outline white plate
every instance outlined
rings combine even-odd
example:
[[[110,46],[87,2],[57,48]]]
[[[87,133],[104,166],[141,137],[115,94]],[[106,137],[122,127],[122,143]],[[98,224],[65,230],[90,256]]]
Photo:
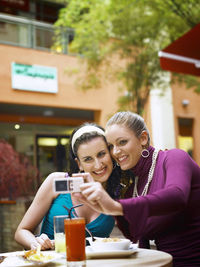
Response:
[[[94,251],[91,246],[87,246],[86,249],[86,254],[87,258],[112,258],[127,257],[131,255],[136,252],[137,252],[138,248],[137,244],[131,244],[130,248],[127,250],[122,250],[104,251]]]
[[[4,256],[6,257],[0,265],[0,267],[8,266],[11,267],[17,267],[40,266],[44,266],[49,264],[49,263],[54,261],[63,257],[63,255],[55,252],[56,251],[42,251],[42,253],[48,255],[52,255],[53,257],[53,258],[44,262],[31,262],[25,261],[27,260],[22,258],[24,257],[19,257],[24,255],[24,252],[22,251],[16,251],[18,252],[2,253],[1,252],[0,256]]]

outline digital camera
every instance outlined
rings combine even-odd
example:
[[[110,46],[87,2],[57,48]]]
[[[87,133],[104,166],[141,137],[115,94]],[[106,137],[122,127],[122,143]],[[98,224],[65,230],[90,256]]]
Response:
[[[58,193],[65,193],[80,192],[80,186],[83,182],[84,183],[83,177],[68,177],[63,179],[55,178],[54,181],[54,191]]]

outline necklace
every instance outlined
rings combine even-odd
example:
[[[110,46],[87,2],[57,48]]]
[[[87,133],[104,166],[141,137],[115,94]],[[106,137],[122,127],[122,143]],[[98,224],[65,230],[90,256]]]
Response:
[[[151,182],[153,177],[155,167],[156,163],[156,160],[158,155],[158,151],[156,150],[154,150],[152,158],[152,164],[149,171],[147,183],[146,184],[141,195],[141,196],[145,196],[147,193]],[[137,189],[138,181],[138,176],[136,176],[135,179],[135,183],[133,193],[133,197],[139,197]]]

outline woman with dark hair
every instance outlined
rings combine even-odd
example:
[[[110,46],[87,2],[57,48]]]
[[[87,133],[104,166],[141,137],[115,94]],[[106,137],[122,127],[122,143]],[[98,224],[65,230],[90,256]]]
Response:
[[[76,173],[85,172],[81,167],[80,164],[80,160],[78,156],[77,157],[79,146],[82,144],[87,143],[96,138],[98,133],[94,132],[89,132],[85,133],[82,135],[74,142],[74,137],[76,132],[80,133],[79,132],[79,129],[81,129],[86,126],[90,127],[91,126],[97,127],[103,131],[104,133],[104,128],[94,123],[84,123],[84,124],[74,130],[70,138],[70,147],[69,154],[70,168],[69,175],[71,176]],[[102,184],[110,196],[114,199],[118,199],[122,191],[124,184],[119,182],[123,180],[125,176],[130,178],[131,178],[129,172],[122,172],[119,166],[112,160],[113,162],[113,169],[108,179],[103,183]],[[107,142],[104,134],[102,137],[106,144],[107,146]],[[93,177],[95,181],[95,175],[93,172]]]
[[[82,194],[78,193],[76,195],[77,199],[89,205],[97,211],[106,214],[116,216],[118,226],[125,236],[134,242],[139,241],[140,247],[149,248],[149,240],[155,240],[157,249],[168,253],[173,256],[173,266],[180,267],[193,267],[200,266],[200,168],[192,158],[185,151],[178,149],[174,149],[159,151],[150,145],[150,139],[149,132],[142,117],[137,114],[128,112],[118,112],[109,120],[106,126],[106,136],[112,157],[120,166],[122,170],[131,170],[135,176],[134,182],[128,187],[124,199],[115,200],[111,198],[98,182],[92,182],[92,178],[88,176],[88,182],[81,185]]]
[[[50,240],[54,239],[53,222],[53,217],[57,215],[63,215],[68,214],[66,209],[63,207],[64,205],[69,209],[74,205],[80,204],[80,202],[75,199],[72,194],[59,194],[54,192],[53,187],[53,182],[55,178],[62,178],[66,177],[66,173],[59,172],[57,173],[53,173],[48,176],[39,189],[32,203],[18,227],[15,234],[15,240],[27,249],[35,248],[40,244],[43,249],[53,248],[53,242]],[[70,175],[75,172],[85,172],[90,174],[94,180],[102,184],[112,198],[118,198],[119,190],[120,171],[118,167],[113,169],[113,162],[109,152],[103,128],[94,124],[84,124],[78,128],[72,133],[70,141]],[[85,218],[87,227],[94,236],[105,237],[109,236],[114,226],[114,218],[109,215],[102,214],[94,210],[86,204],[81,207],[77,208],[74,214]],[[43,221],[40,236],[36,237],[33,233],[36,228],[43,219]]]

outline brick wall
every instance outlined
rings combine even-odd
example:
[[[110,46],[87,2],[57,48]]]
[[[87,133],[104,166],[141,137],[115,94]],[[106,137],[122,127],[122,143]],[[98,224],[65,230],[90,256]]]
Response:
[[[14,239],[14,235],[17,227],[25,213],[31,202],[31,200],[20,199],[16,201],[0,201],[0,252],[7,252],[11,251],[22,250],[23,248],[19,244],[18,245]]]

